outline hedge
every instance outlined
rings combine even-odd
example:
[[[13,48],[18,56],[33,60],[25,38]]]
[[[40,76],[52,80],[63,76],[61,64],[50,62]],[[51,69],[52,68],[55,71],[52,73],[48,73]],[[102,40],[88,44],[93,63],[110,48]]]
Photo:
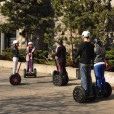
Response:
[[[34,55],[34,63],[41,64],[55,65],[55,60],[54,60],[51,58],[52,59],[48,58],[49,53],[50,55],[52,54],[47,51],[39,50],[35,50]],[[0,59],[3,60],[7,60],[12,61],[13,53],[12,54],[12,49],[10,48],[6,48],[8,49],[4,49],[2,55],[0,55]],[[78,67],[78,61],[77,60],[73,62],[75,63],[72,65],[70,56],[67,52],[67,61],[66,59],[67,63],[66,64],[67,66]],[[20,55],[25,56],[26,50],[27,49],[19,49]],[[24,59],[23,62],[25,62]]]
[[[114,67],[114,48],[110,49],[112,50],[107,50],[106,53],[106,59],[107,57],[110,63],[112,67],[113,65]]]
[[[36,50],[35,49],[34,56],[34,63],[43,64],[50,64],[50,61],[46,58],[48,58],[48,51]],[[13,53],[12,54],[12,49],[10,48],[6,48],[8,49],[4,49],[2,55],[1,54],[0,59],[5,60],[7,60],[12,61]],[[25,56],[26,50],[27,49],[19,49],[20,54],[21,56]],[[25,62],[25,60],[22,61]]]
[[[55,61],[51,59],[48,58],[49,53],[50,54],[48,51],[39,50],[35,50],[34,55],[34,63],[42,64],[55,65]],[[12,53],[12,49],[10,48],[6,48],[8,49],[4,49],[2,55],[0,55],[0,59],[3,60],[8,60],[12,61],[13,54]],[[112,50],[107,50],[106,53],[106,58],[108,58],[110,63],[112,67],[113,70],[114,68],[114,48],[110,49]],[[67,53],[67,61],[66,59],[67,63],[67,66],[78,67],[79,62],[79,58],[78,57],[76,61],[74,61],[73,65],[71,62],[71,58],[69,53]],[[24,55],[25,56],[26,49],[21,49],[19,50],[20,54],[20,55]]]

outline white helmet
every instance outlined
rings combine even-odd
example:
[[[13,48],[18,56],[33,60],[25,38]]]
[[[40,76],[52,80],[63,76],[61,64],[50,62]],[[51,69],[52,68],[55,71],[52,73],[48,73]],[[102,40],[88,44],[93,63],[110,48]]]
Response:
[[[14,44],[20,43],[19,42],[18,40],[14,40],[13,43]]]
[[[90,32],[88,31],[83,31],[82,36],[86,38],[86,37],[90,37]]]
[[[33,45],[33,43],[32,42],[28,42],[28,45]]]

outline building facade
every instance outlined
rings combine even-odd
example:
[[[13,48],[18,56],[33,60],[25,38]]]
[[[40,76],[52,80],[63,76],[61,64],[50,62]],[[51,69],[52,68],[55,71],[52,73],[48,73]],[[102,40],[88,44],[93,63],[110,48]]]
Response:
[[[22,30],[15,30],[14,33],[3,33],[1,30],[0,44],[0,51],[2,54],[2,50],[6,49],[4,48],[8,48],[12,47],[12,44],[13,40],[17,39],[18,41],[19,39],[20,44],[20,48],[25,48],[27,43],[25,38],[23,37],[19,34],[21,31]],[[41,37],[40,39],[38,35],[35,42],[38,49],[41,49],[41,46],[43,50],[43,48],[46,49],[47,47],[47,45],[43,43],[43,37],[44,36],[40,35]],[[6,22],[7,21],[7,17],[6,17],[2,15],[0,15],[0,24],[2,24]],[[114,5],[114,0],[111,0],[111,3],[113,7]],[[0,3],[2,6],[4,2],[0,2]],[[66,34],[70,34],[68,30]],[[59,37],[58,35],[57,37]],[[57,26],[57,23],[56,24]]]
[[[13,40],[17,39],[18,40],[20,45],[19,44],[19,48],[26,48],[28,40],[29,41],[33,41],[34,44],[35,44],[36,49],[43,50],[47,50],[48,49],[48,45],[45,43],[44,42],[44,33],[41,33],[41,32],[38,34],[36,35],[35,33],[35,36],[34,41],[33,39],[33,35],[29,36],[29,39],[26,35],[26,37],[24,37],[21,35],[19,34],[24,30],[19,29],[21,30],[16,30],[10,33],[3,33],[1,30],[0,45],[0,51],[2,54],[2,50],[6,49],[7,48],[11,48],[13,43]],[[0,25],[1,25],[7,22],[7,17],[6,17],[2,15],[0,15]],[[0,2],[0,6],[1,6],[6,2]]]
[[[12,33],[3,33],[1,30],[1,34],[0,37],[1,35],[0,40],[0,51],[2,54],[2,50],[6,49],[7,48],[11,48],[13,43],[13,40],[17,40],[15,39],[19,40],[20,44],[20,48],[24,48],[26,45],[25,38],[24,38],[19,34],[21,30],[16,30]],[[7,17],[4,16],[0,14],[0,24],[3,24],[7,22]],[[2,6],[4,3],[5,2],[0,2],[0,6]]]

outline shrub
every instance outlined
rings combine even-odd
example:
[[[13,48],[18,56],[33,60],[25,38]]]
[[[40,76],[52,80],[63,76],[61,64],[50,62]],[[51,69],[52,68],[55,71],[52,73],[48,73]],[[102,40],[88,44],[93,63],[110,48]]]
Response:
[[[109,69],[109,71],[113,71],[114,73],[114,48],[110,49],[112,50],[107,50],[106,53],[106,58],[108,58],[109,62],[111,65],[111,69]]]
[[[34,63],[46,64],[48,60],[48,51],[39,50],[35,50],[34,55]],[[4,60],[8,60],[12,61],[13,53],[12,54],[12,49],[10,48],[6,48],[8,49],[4,49],[2,55],[1,54],[0,59]],[[25,56],[26,55],[25,52],[26,54],[26,49],[19,49],[19,52],[21,56]],[[25,61],[23,60],[22,60],[23,62]],[[48,62],[48,64],[49,64],[49,63]]]

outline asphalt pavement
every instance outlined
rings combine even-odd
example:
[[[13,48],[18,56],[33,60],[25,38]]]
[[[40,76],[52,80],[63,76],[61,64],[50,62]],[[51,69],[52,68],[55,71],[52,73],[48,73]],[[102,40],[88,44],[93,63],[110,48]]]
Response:
[[[38,74],[36,78],[24,78],[23,75],[23,71],[20,72],[22,80],[21,84],[18,86],[12,86],[9,82],[9,77],[12,71],[12,69],[4,68],[0,68],[0,114],[113,114],[114,112],[114,91],[113,91],[111,96],[107,99],[104,99],[100,98],[93,102],[85,103],[81,104],[74,101],[72,93],[74,88],[74,87],[80,85],[80,80],[72,79],[71,78],[67,86],[63,86],[59,87],[53,85],[52,81],[52,77],[51,74],[39,73]]]

